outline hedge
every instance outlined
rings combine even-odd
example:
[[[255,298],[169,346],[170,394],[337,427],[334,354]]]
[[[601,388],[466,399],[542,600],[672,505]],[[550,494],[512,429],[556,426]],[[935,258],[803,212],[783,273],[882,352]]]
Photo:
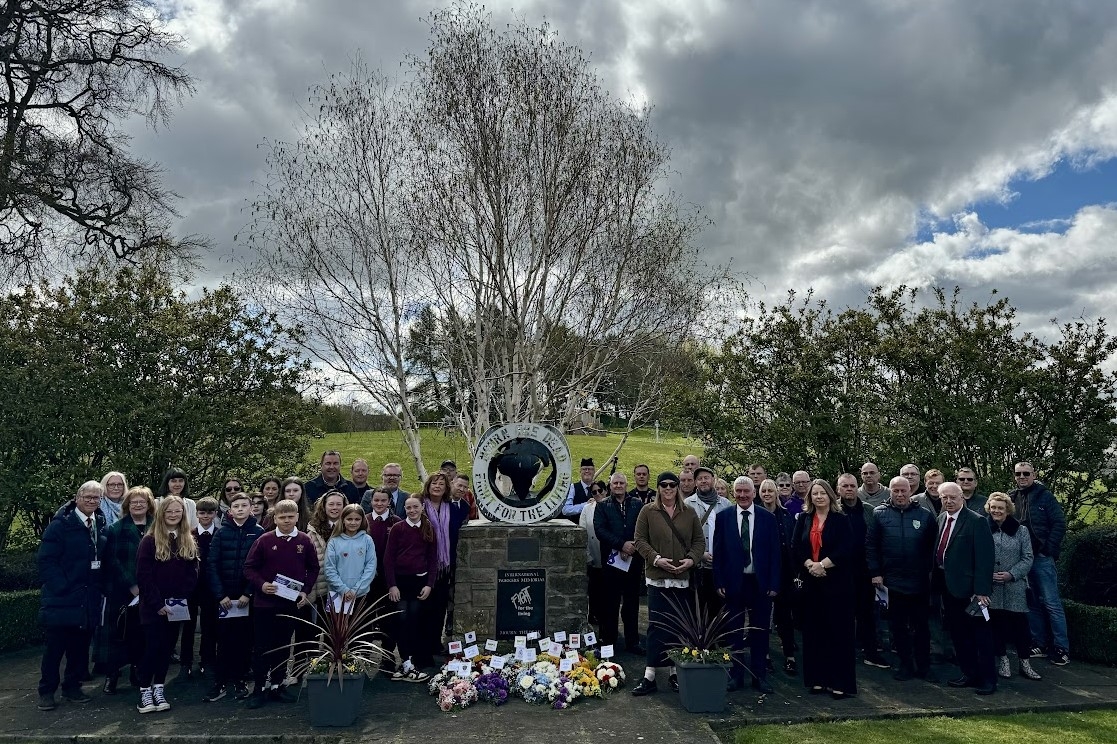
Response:
[[[26,647],[41,642],[43,637],[38,618],[40,603],[40,590],[26,590],[13,592],[0,592],[0,652]]]
[[[1068,532],[1063,544],[1058,568],[1062,597],[1093,606],[1117,607],[1117,524],[1096,524],[1085,528]]]
[[[28,553],[6,553],[0,556],[0,592],[11,592],[38,588],[42,585],[38,578],[37,557],[35,552]]]
[[[1063,599],[1066,615],[1071,652],[1074,657],[1087,661],[1109,665],[1117,665],[1117,608],[1087,605],[1070,599]]]

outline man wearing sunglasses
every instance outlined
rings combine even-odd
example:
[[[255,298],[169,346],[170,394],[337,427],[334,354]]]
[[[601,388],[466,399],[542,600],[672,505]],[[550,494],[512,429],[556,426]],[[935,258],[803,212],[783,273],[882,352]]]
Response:
[[[977,492],[977,480],[975,470],[963,466],[956,471],[955,480],[962,489],[965,508],[969,509],[984,517],[985,513],[984,508],[986,499],[984,495]]]
[[[1035,470],[1031,463],[1021,462],[1014,466],[1015,487],[1009,494],[1015,507],[1015,516],[1020,523],[1028,528],[1031,535],[1034,557],[1028,580],[1029,623],[1033,641],[1032,657],[1047,657],[1052,664],[1063,666],[1069,662],[1069,643],[1065,613],[1058,587],[1057,562],[1066,530],[1066,522],[1061,506],[1048,488],[1036,478]]]

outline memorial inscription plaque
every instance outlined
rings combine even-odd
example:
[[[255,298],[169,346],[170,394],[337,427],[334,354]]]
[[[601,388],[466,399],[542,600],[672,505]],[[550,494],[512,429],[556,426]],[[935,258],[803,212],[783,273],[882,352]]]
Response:
[[[523,569],[497,569],[496,574],[497,580],[495,630],[496,639],[512,638],[535,630],[546,635],[546,568],[525,568]]]

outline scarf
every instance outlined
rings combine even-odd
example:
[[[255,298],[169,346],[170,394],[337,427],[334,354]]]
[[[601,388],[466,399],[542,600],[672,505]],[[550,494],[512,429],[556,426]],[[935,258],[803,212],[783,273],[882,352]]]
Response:
[[[705,493],[696,490],[696,494],[701,501],[708,506],[714,506],[718,500],[718,495],[716,489],[712,489]]]
[[[436,508],[428,498],[425,503],[425,511],[435,531],[439,570],[450,567],[450,540],[449,536],[450,518],[450,506],[444,501]]]
[[[118,504],[105,496],[101,501],[100,508],[102,513],[105,517],[107,526],[112,524],[121,519],[125,501],[123,498]]]

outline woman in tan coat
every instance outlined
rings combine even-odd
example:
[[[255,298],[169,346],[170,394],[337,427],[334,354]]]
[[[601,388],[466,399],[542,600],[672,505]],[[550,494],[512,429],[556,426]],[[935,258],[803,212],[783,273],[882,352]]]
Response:
[[[693,604],[693,590],[689,579],[690,571],[702,557],[707,546],[697,514],[679,498],[679,479],[674,473],[666,472],[657,477],[657,497],[640,511],[635,530],[635,547],[645,562],[645,579],[648,589],[649,628],[647,634],[647,664],[643,678],[632,692],[636,697],[657,692],[655,668],[670,665],[666,653],[671,641],[671,636],[661,617],[673,611],[673,604]],[[673,689],[678,690],[677,678],[673,671],[668,678]]]

